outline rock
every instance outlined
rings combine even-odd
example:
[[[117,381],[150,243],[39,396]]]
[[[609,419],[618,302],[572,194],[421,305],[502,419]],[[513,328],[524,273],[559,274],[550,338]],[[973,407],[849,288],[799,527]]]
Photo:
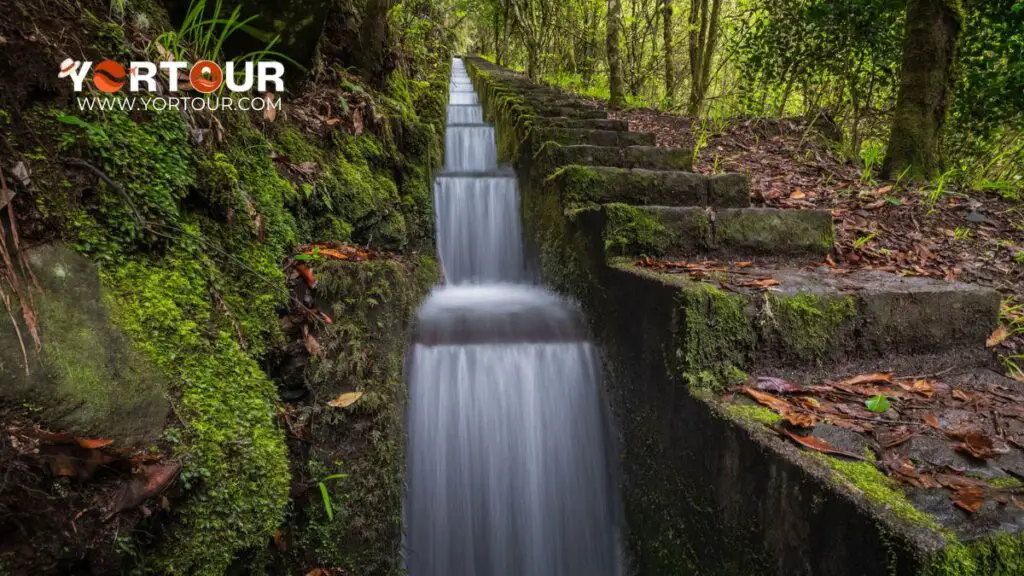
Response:
[[[48,244],[26,251],[26,258],[43,291],[34,293],[34,303],[42,345],[41,350],[35,351],[21,317],[20,308],[15,309],[14,316],[19,322],[29,359],[27,372],[23,354],[10,318],[0,319],[0,398],[15,402],[26,402],[45,409],[42,413],[55,419],[50,425],[64,428],[75,435],[98,435],[128,445],[149,442],[163,430],[169,409],[165,394],[167,389],[166,380],[145,355],[134,349],[126,335],[111,323],[110,301],[104,296],[95,263],[59,244]]]

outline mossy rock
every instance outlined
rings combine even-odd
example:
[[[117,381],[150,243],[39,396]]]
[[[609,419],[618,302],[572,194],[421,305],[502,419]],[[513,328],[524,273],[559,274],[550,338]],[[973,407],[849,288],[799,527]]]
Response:
[[[767,293],[761,303],[759,328],[760,346],[764,351],[795,363],[820,363],[842,351],[842,346],[837,345],[852,330],[857,311],[856,301],[853,296],[834,294],[817,294],[809,292],[788,295]]]
[[[678,318],[674,334],[675,362],[670,368],[694,391],[720,392],[731,386],[745,382],[748,378],[745,371],[749,365],[755,349],[755,333],[745,296],[728,293],[711,283],[695,282],[681,290],[677,298],[677,310]]]
[[[109,307],[112,303],[101,288],[97,268],[91,261],[60,244],[36,246],[26,252],[26,259],[42,290],[32,292],[42,346],[36,353],[19,308],[14,311],[29,360],[27,371],[18,337],[11,322],[5,319],[0,334],[0,374],[3,382],[0,395],[12,401],[25,402],[50,417],[57,415],[52,425],[83,435],[103,436],[122,444],[141,444],[153,440],[164,428],[169,410],[166,381],[150,360],[136,350],[123,332],[110,323]]]

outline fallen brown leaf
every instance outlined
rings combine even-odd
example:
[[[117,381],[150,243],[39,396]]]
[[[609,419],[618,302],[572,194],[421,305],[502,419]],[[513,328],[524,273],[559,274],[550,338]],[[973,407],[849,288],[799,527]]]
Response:
[[[114,441],[113,439],[99,438],[80,438],[76,440],[82,448],[91,449],[96,449],[105,447],[111,445]]]
[[[786,401],[770,394],[764,393],[749,387],[744,387],[742,391],[759,403],[774,410],[780,414],[787,411],[791,410],[790,404]]]
[[[964,452],[978,459],[989,459],[999,454],[995,449],[992,439],[979,432],[972,432],[965,435],[962,443],[955,447],[957,451]]]
[[[359,391],[355,391],[353,392],[347,392],[340,395],[327,403],[329,406],[337,408],[344,408],[353,404],[363,396],[363,392]]]
[[[998,345],[1004,341],[1009,336],[1009,332],[1005,325],[1000,325],[989,337],[986,341],[986,346],[990,348]]]
[[[270,92],[266,92],[264,95],[265,105],[263,117],[267,122],[274,122],[277,116],[277,109],[273,106],[274,100],[274,94]]]
[[[782,394],[798,392],[802,390],[799,386],[789,381],[775,377],[759,376],[756,380],[756,387],[758,390]]]
[[[872,383],[887,383],[892,381],[892,373],[871,373],[869,374],[864,374],[852,377],[842,381],[841,384],[848,386],[855,386]]]
[[[810,435],[802,436],[784,428],[779,428],[779,431],[802,446],[822,453],[829,454],[839,455],[858,460],[867,460],[862,456],[844,451],[833,446],[824,440]]]
[[[981,507],[984,502],[984,492],[980,487],[974,486],[963,486],[956,489],[951,497],[956,506],[970,513],[976,513]]]
[[[898,382],[898,385],[905,391],[917,393],[929,398],[934,394],[934,386],[926,380],[922,379],[918,379],[909,384],[902,381]]]

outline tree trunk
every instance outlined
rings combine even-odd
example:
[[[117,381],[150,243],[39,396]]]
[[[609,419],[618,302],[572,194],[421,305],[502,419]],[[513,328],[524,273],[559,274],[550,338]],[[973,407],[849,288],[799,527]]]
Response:
[[[493,21],[494,46],[495,54],[495,61],[497,65],[502,66],[502,51],[500,37],[500,13],[496,8],[495,10]]]
[[[624,102],[620,49],[621,0],[607,0],[607,21],[606,25],[607,35],[607,55],[609,71],[609,88],[610,92],[609,107],[614,108],[619,108],[623,106]]]
[[[510,0],[505,0],[503,3],[502,33],[503,39],[500,46],[496,48],[498,55],[498,65],[506,65],[508,47],[507,49],[510,34],[510,27],[511,13]]]
[[[675,85],[673,55],[672,34],[672,9],[671,0],[664,0],[663,5],[663,32],[665,75],[665,105],[666,109],[671,109],[674,104],[674,99]]]
[[[527,45],[528,57],[527,76],[533,81],[537,81],[538,68],[539,50],[536,44],[530,43]]]
[[[695,116],[700,113],[711,81],[711,74],[714,52],[716,48],[722,0],[713,0],[709,9],[709,0],[691,0],[691,9],[689,19],[689,49],[691,76],[691,87],[688,111],[688,115]]]
[[[891,178],[905,172],[912,179],[929,178],[940,168],[939,137],[945,120],[950,94],[957,39],[961,29],[963,16],[960,0],[910,0],[907,7],[907,22],[900,85],[887,151],[882,173],[884,177]]]

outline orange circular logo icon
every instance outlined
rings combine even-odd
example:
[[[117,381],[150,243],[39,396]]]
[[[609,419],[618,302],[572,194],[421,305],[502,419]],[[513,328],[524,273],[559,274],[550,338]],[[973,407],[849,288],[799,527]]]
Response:
[[[208,60],[203,60],[196,63],[192,68],[189,75],[189,79],[191,84],[194,89],[202,93],[211,93],[217,90],[221,85],[223,81],[223,73],[218,64]]]
[[[122,65],[112,60],[104,60],[97,65],[94,71],[93,82],[97,89],[107,93],[114,93],[120,90],[127,80],[126,71]]]

